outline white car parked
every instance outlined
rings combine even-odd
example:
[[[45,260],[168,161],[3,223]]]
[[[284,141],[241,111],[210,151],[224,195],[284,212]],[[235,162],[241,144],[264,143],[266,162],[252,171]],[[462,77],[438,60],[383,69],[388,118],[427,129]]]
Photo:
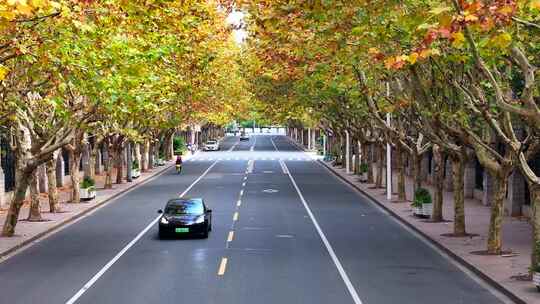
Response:
[[[205,151],[218,151],[220,149],[219,142],[215,140],[210,140],[206,142],[204,148]]]

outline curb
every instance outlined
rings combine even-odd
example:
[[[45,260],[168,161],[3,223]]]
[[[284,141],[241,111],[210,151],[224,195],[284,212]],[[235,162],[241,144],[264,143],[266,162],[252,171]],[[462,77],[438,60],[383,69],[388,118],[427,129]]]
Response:
[[[122,195],[129,191],[150,181],[154,178],[157,177],[165,172],[174,165],[170,164],[164,167],[161,171],[156,172],[152,175],[148,176],[145,180],[138,183],[132,184],[126,188],[114,194],[93,206],[78,213],[73,216],[66,219],[18,244],[0,253],[0,263],[1,263],[8,259],[10,255],[34,242],[39,241],[43,238],[60,230],[65,226],[79,219],[101,207]]]
[[[496,281],[485,274],[480,270],[435,240],[412,224],[405,220],[392,210],[379,201],[373,196],[350,181],[336,171],[324,161],[318,160],[319,163],[341,180],[351,186],[387,212],[394,218],[423,237],[427,241],[473,273],[492,287],[513,301],[518,304],[528,304],[524,300],[519,297]]]

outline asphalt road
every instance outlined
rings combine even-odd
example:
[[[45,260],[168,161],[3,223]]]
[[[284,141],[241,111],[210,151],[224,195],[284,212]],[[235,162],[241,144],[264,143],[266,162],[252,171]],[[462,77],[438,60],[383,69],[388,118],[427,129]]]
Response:
[[[458,303],[491,304],[503,302],[486,288],[401,226],[361,195],[340,181],[320,165],[298,150],[284,136],[254,136],[248,141],[240,142],[234,137],[225,138],[219,152],[202,152],[184,164],[184,172],[178,176],[173,169],[121,197],[87,217],[0,263],[0,303],[166,303],[293,304],[300,303],[319,304],[350,303],[357,304],[424,303],[451,304]],[[189,197],[203,197],[213,212],[213,230],[207,240],[194,238],[161,240],[157,236],[156,212],[170,198],[186,191]]]

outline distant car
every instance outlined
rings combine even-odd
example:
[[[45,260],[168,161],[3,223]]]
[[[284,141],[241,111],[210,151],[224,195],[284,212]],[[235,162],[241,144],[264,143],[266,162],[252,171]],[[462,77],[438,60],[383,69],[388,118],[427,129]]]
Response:
[[[168,236],[177,236],[195,234],[200,235],[204,238],[208,237],[209,233],[212,229],[212,210],[207,208],[202,198],[176,198],[168,201],[163,212],[161,209],[157,212],[162,215],[159,220],[159,237],[164,238]]]
[[[249,136],[246,134],[244,133],[240,135],[240,141],[249,141]]]
[[[215,140],[210,140],[206,142],[204,148],[205,151],[218,151],[220,148],[219,142]]]

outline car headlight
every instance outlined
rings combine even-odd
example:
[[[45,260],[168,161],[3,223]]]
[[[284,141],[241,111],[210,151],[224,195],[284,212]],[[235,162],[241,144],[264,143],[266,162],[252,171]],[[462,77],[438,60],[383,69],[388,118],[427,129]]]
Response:
[[[169,224],[169,222],[167,218],[163,216],[160,221],[162,224]]]
[[[197,224],[203,223],[205,220],[204,214],[203,216],[199,216],[195,221],[194,223]]]

